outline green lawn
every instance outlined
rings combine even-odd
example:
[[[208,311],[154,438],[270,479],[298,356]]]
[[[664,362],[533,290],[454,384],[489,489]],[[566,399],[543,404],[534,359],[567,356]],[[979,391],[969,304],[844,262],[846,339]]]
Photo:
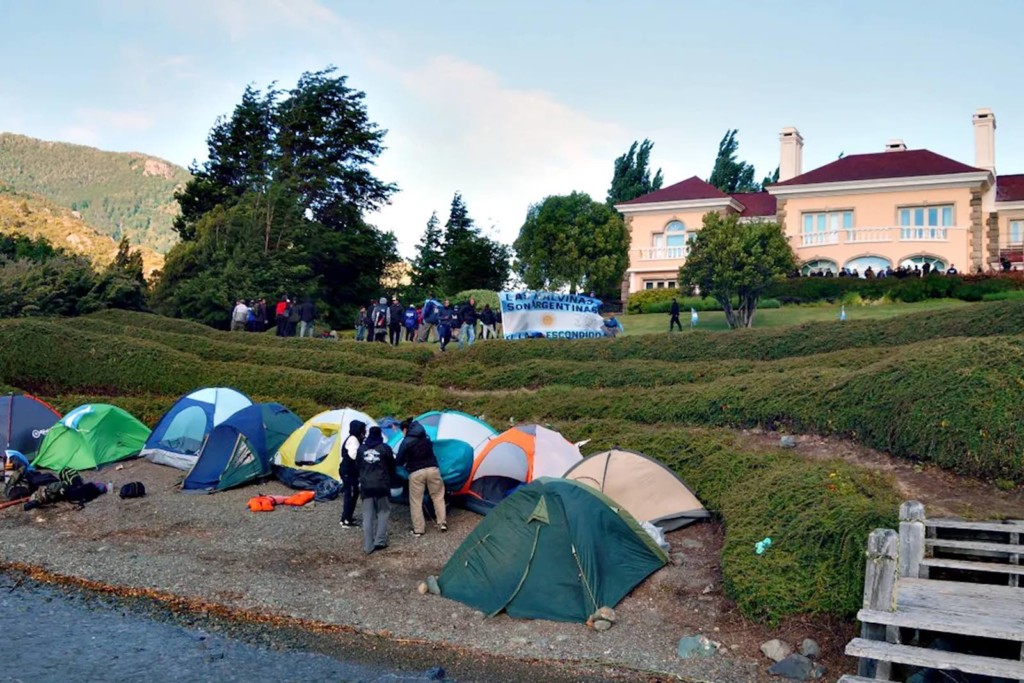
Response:
[[[760,309],[755,313],[754,328],[782,327],[815,321],[832,321],[839,322],[840,304],[813,304],[809,305],[790,305],[775,309]],[[898,303],[851,305],[846,306],[847,320],[886,319],[913,312],[940,310],[969,305],[967,302],[951,299],[937,299],[914,304]],[[667,313],[622,315],[620,319],[628,335],[667,332],[669,317]],[[699,312],[698,329],[711,330],[728,330],[723,312]],[[685,332],[689,331],[690,312],[684,309],[680,316]]]

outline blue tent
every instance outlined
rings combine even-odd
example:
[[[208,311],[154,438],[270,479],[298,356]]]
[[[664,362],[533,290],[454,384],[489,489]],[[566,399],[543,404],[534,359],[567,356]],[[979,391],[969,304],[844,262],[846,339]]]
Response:
[[[31,455],[37,452],[45,435],[61,418],[60,414],[44,402],[28,394],[9,394],[0,397],[0,449],[8,449]]]
[[[474,459],[473,450],[468,444],[462,441],[453,439],[441,439],[433,442],[433,448],[440,472],[447,491],[456,491],[464,485],[472,470]],[[392,495],[391,501],[401,503],[408,503],[408,487],[407,482],[403,484],[400,494]],[[399,467],[396,474],[403,479],[408,480],[408,471],[403,467]]]
[[[227,489],[270,474],[273,455],[290,435],[303,424],[300,418],[282,405],[274,403],[252,405],[237,412],[212,430],[198,453],[196,462],[182,484],[183,491],[198,492],[209,492]]]
[[[459,411],[444,410],[446,411],[430,411],[413,418],[421,424],[432,441],[445,440],[458,440],[467,443],[475,453],[491,438],[499,433],[481,418]],[[397,452],[403,438],[403,434],[399,431],[387,440],[389,445]]]
[[[210,431],[241,409],[252,405],[252,401],[245,395],[233,389],[225,388],[205,388],[191,393],[179,399],[158,422],[140,454],[155,463],[168,465],[184,470],[190,470],[197,460],[197,454]]]

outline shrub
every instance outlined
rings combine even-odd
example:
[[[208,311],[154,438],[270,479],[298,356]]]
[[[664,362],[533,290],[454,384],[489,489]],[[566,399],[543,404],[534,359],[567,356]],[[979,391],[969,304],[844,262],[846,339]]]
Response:
[[[647,312],[646,307],[652,304],[663,302],[670,302],[672,298],[678,298],[682,300],[683,296],[678,288],[666,288],[664,289],[654,289],[641,291],[630,295],[627,304],[627,313],[640,313]]]
[[[865,300],[877,300],[883,298],[910,303],[937,298],[955,298],[967,301],[981,301],[985,294],[1014,290],[1024,289],[1024,277],[1018,274],[999,274],[997,275],[951,276],[940,275],[921,277],[866,279],[846,277],[822,278],[779,278],[769,287],[766,296],[778,299],[783,303],[809,303],[842,301],[847,294],[855,293]]]
[[[688,313],[691,308],[699,312],[710,311],[719,311],[723,310],[716,300],[708,298],[687,297],[678,301],[682,314]],[[660,313],[667,314],[671,309],[671,300],[648,304],[643,307],[642,313]],[[781,303],[774,299],[761,299],[758,304],[758,310],[765,309],[776,309],[781,307]]]

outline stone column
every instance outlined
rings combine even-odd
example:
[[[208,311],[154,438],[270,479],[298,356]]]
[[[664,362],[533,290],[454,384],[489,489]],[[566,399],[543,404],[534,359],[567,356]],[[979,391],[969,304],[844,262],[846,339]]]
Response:
[[[970,204],[971,209],[970,216],[969,242],[970,264],[969,273],[973,274],[984,268],[983,247],[983,226],[984,220],[982,208],[982,193],[978,190],[972,190]]]
[[[999,226],[999,216],[998,212],[992,212],[988,214],[987,225],[987,247],[986,254],[987,264],[998,264],[999,260],[1000,235]]]

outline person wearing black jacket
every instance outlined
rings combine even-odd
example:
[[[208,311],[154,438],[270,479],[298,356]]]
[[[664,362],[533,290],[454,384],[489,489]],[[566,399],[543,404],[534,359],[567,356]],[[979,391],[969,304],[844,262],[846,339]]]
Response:
[[[461,332],[458,341],[458,347],[461,351],[465,340],[466,345],[470,346],[475,342],[476,334],[476,325],[478,317],[478,313],[475,308],[475,299],[471,297],[468,303],[464,304],[460,309],[459,316],[462,322]]]
[[[360,492],[362,503],[363,544],[364,553],[368,554],[387,547],[387,530],[390,513],[389,495],[391,483],[395,478],[396,466],[392,449],[384,442],[380,426],[371,426],[364,442],[359,448],[357,456]]]
[[[306,297],[302,303],[298,307],[298,311],[300,322],[300,337],[305,337],[307,332],[311,339],[314,335],[314,322],[317,316],[316,308],[310,298]]]
[[[445,489],[431,441],[422,425],[410,418],[402,422],[401,427],[404,437],[399,448],[396,460],[397,466],[404,466],[409,473],[409,492],[410,514],[413,526],[412,533],[413,537],[421,537],[425,532],[425,522],[423,510],[423,500],[424,488],[428,491],[434,507],[439,531],[447,531],[445,499]]]
[[[442,352],[446,351],[446,346],[451,342],[454,320],[454,316],[448,299],[445,299],[443,305],[437,308],[437,332],[440,344],[440,349]]]
[[[494,325],[496,320],[494,312],[490,307],[489,304],[485,304],[484,308],[480,313],[479,319],[481,323],[481,338],[486,339],[496,337],[496,333]]]
[[[669,332],[673,332],[673,326],[678,326],[680,332],[682,332],[682,328],[679,316],[680,316],[680,308],[677,300],[673,297],[670,309],[670,327]]]
[[[398,301],[397,297],[393,297],[389,308],[388,319],[389,340],[390,344],[396,346],[400,343],[402,326],[404,315],[404,309]]]
[[[344,490],[343,506],[340,524],[343,528],[354,528],[358,526],[354,520],[354,513],[357,499],[359,495],[359,473],[358,454],[359,448],[366,434],[366,424],[359,420],[351,420],[349,427],[349,433],[341,445],[341,459],[339,469],[339,473]]]

